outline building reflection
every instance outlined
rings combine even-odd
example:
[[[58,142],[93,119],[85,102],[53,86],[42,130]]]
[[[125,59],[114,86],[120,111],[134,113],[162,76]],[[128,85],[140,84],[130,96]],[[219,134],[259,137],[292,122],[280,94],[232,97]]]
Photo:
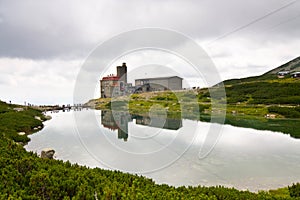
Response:
[[[172,119],[166,118],[166,119],[158,117],[140,116],[137,115],[132,118],[136,119],[136,124],[143,125],[147,126],[160,128],[173,130],[177,130],[182,127],[182,120],[180,119]]]
[[[112,112],[111,110],[102,110],[101,113],[101,122],[102,126],[111,130],[117,130],[118,132],[118,139],[122,139],[127,142],[128,136],[128,123],[133,121],[134,118],[135,120],[136,124],[141,125],[152,127],[167,129],[172,130],[177,130],[182,127],[182,120],[180,119],[173,119],[154,117],[135,115],[131,115],[127,112],[116,111]]]
[[[122,139],[125,141],[127,141],[128,137],[128,122],[131,122],[132,120],[131,115],[125,112],[113,112],[109,110],[103,110],[105,111],[101,111],[101,122],[104,127],[109,129],[112,130],[118,130],[118,139]]]

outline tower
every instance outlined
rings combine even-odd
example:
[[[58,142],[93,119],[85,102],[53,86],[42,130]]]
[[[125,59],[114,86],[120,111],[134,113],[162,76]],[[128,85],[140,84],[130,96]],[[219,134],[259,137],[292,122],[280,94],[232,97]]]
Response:
[[[126,63],[123,63],[122,66],[118,66],[117,69],[117,76],[120,78],[119,81],[123,81],[126,85],[127,83],[127,68]]]

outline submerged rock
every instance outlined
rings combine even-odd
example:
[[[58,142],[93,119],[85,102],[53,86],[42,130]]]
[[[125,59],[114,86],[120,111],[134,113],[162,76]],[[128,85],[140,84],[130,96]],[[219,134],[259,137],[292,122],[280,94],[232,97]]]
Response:
[[[42,150],[41,153],[41,158],[44,158],[53,159],[54,153],[55,155],[55,150],[51,148],[46,148]]]
[[[47,116],[46,114],[45,119],[48,120],[52,119],[52,117],[48,115]]]

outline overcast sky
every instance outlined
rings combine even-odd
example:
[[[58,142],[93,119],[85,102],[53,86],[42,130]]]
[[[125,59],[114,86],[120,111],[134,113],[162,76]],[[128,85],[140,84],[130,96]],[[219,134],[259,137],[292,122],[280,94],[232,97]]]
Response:
[[[145,27],[156,27],[177,31],[189,37],[195,41],[203,48],[214,63],[222,79],[238,78],[262,74],[290,60],[299,56],[300,42],[300,1],[274,0],[256,1],[250,0],[233,0],[219,1],[215,0],[175,1],[171,0],[151,1],[114,1],[110,0],[106,1],[29,1],[0,0],[0,100],[23,104],[24,101],[35,104],[54,104],[73,103],[73,90],[77,75],[82,65],[94,49],[101,43],[122,32]],[[134,65],[135,60],[143,60],[140,56],[155,56],[146,53],[142,55],[135,55],[125,60],[129,65]],[[165,64],[168,59],[161,56],[161,63]]]

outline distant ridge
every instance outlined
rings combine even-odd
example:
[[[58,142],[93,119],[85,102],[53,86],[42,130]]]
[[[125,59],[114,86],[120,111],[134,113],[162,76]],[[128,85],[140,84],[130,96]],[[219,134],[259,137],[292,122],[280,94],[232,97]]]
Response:
[[[281,71],[288,71],[293,72],[300,71],[300,57],[298,57],[294,59],[274,69],[273,69],[270,71],[264,74],[276,74]]]
[[[252,76],[244,78],[240,78],[230,79],[223,81],[223,84],[226,85],[238,84],[248,82],[252,82],[263,81],[267,80],[278,79],[277,77],[277,73],[281,71],[290,71],[290,73],[296,72],[296,71],[300,72],[300,57],[298,57],[284,64],[265,73],[261,75],[256,76]],[[220,84],[217,84],[214,86],[218,86]]]

